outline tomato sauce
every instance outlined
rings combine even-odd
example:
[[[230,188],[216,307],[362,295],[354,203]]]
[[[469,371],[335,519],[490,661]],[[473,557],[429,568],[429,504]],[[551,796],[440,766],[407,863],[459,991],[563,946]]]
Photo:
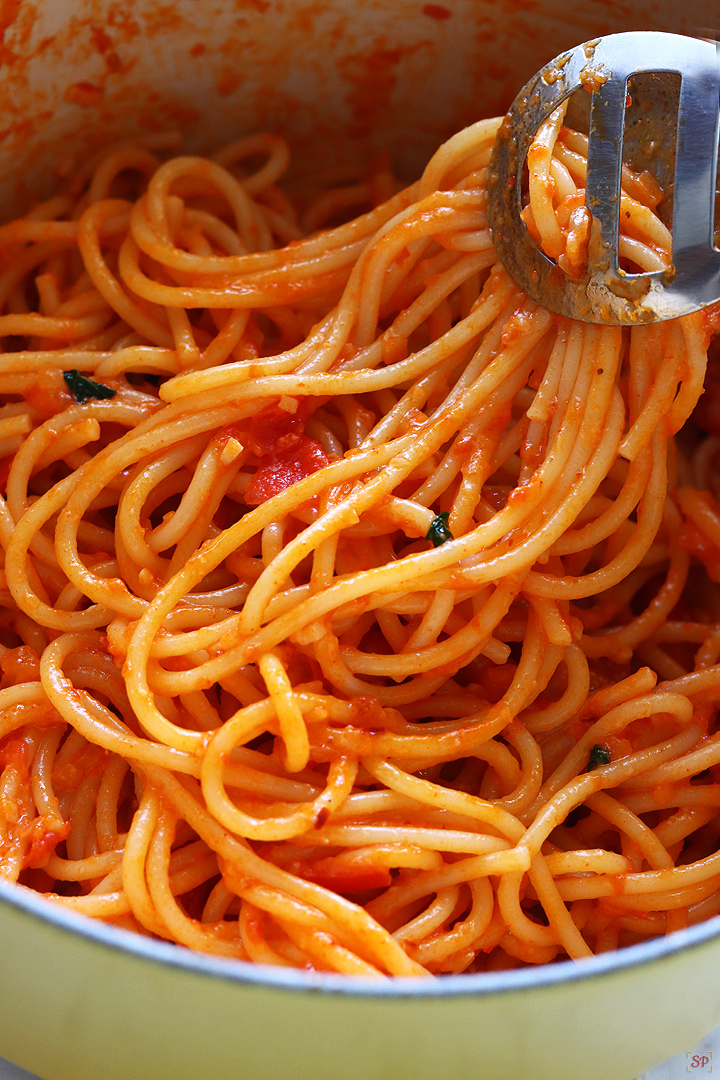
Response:
[[[702,532],[694,522],[685,520],[681,528],[678,537],[677,542],[680,547],[696,557],[702,562],[710,579],[720,584],[720,551],[707,535]]]
[[[720,435],[720,356],[717,351],[719,346],[715,343],[710,349],[706,373],[704,381],[704,390],[692,414],[692,420],[701,430],[713,435]],[[714,305],[712,318],[705,312],[706,322],[712,326],[715,332],[720,318],[720,305]]]
[[[70,831],[70,823],[61,821],[50,816],[44,815],[37,818],[22,830],[23,838],[30,841],[30,845],[24,860],[25,866],[34,869],[45,867],[53,854],[58,844],[66,839]]]
[[[422,11],[425,15],[438,21],[442,21],[450,19],[452,12],[442,5],[432,3],[428,3],[423,6]]]

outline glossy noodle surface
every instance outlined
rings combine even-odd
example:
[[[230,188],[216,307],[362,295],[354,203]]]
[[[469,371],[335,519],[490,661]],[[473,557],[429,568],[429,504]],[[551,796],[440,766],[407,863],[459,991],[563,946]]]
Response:
[[[670,932],[720,912],[720,608],[719,405],[712,380],[701,400],[714,314],[629,330],[575,324],[550,314],[522,295],[497,261],[485,219],[485,174],[498,121],[489,119],[458,134],[438,150],[418,183],[402,189],[380,160],[362,177],[325,177],[314,193],[285,180],[289,149],[270,135],[241,140],[208,159],[180,155],[164,142],[118,146],[58,182],[58,195],[0,230],[0,543],[1,551],[0,874],[78,912],[194,949],[258,963],[382,977],[480,971],[580,958]],[[585,143],[556,116],[543,128],[531,152],[526,222],[539,243],[571,275],[582,268],[589,220],[584,204]],[[645,269],[668,264],[670,236],[655,210],[662,195],[650,177],[625,172],[622,258]]]

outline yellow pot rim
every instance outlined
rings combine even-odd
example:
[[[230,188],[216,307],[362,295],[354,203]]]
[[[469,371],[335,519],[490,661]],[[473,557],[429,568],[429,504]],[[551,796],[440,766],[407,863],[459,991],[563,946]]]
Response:
[[[137,960],[179,969],[212,979],[298,993],[326,994],[360,998],[430,998],[485,997],[491,995],[534,991],[542,987],[614,976],[628,969],[638,969],[671,958],[679,953],[692,953],[720,937],[720,915],[669,935],[578,961],[568,960],[539,967],[484,973],[449,975],[433,980],[402,978],[381,980],[330,973],[310,972],[252,964],[242,961],[196,953],[186,948],[106,924],[69,910],[25,888],[0,880],[0,913],[4,904],[59,930],[89,941],[109,950],[129,955]]]

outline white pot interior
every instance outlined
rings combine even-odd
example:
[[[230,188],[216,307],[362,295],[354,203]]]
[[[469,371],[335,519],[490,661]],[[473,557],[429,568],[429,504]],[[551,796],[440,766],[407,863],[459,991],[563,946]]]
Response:
[[[22,1],[3,6],[0,91],[0,190],[4,218],[20,211],[30,198],[52,189],[55,174],[116,139],[135,134],[181,133],[185,148],[207,150],[241,134],[267,129],[290,137],[298,160],[314,169],[386,149],[402,175],[416,175],[433,150],[455,130],[479,118],[502,112],[532,73],[564,49],[602,33],[645,28],[697,33],[714,24],[714,0],[700,0],[679,6],[666,0],[647,5],[589,0],[571,7],[547,0],[449,0],[424,4],[414,0],[180,0],[170,5],[160,0],[60,0],[39,4]]]

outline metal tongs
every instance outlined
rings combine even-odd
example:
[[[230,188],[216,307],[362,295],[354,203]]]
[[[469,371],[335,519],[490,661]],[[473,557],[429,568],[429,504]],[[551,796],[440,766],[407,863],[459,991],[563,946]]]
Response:
[[[641,31],[616,34],[588,42],[554,59],[525,86],[514,102],[499,131],[488,171],[487,213],[494,243],[507,270],[526,293],[552,311],[588,322],[618,325],[675,318],[720,300],[720,251],[713,246],[720,109],[719,49],[714,42],[665,33]],[[591,215],[587,268],[580,280],[572,280],[534,244],[521,217],[523,169],[528,150],[541,124],[580,87],[591,92],[574,96],[568,108],[585,103],[588,144],[586,203]],[[622,159],[653,173],[666,194],[665,204],[672,213],[672,264],[668,269],[636,274],[623,271],[618,263]],[[628,79],[642,73],[653,73],[633,82],[632,96],[628,94]]]

